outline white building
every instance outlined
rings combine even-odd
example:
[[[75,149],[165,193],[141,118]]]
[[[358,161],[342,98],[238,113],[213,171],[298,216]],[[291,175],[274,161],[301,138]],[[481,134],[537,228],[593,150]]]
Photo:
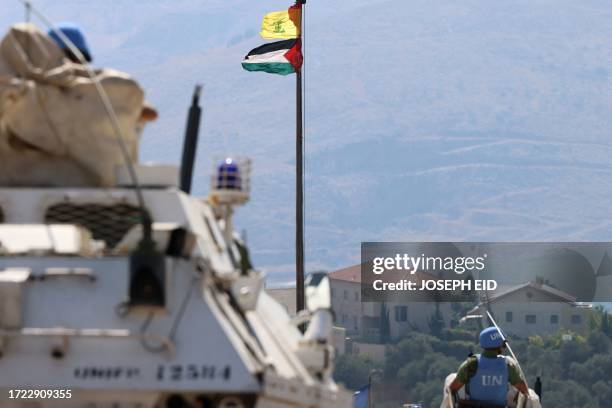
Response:
[[[336,325],[345,328],[348,336],[358,337],[364,340],[377,341],[380,337],[381,302],[361,302],[361,264],[352,266],[329,273],[332,296],[332,306],[336,319]],[[409,331],[429,332],[428,322],[436,310],[435,302],[407,302],[391,302],[385,303],[389,313],[390,331],[391,338],[397,338]],[[448,327],[451,314],[450,304],[440,302],[439,306],[442,317]]]
[[[488,309],[502,328],[507,334],[521,337],[550,334],[562,329],[570,330],[579,333],[585,333],[588,328],[588,322],[592,308],[590,304],[577,303],[575,298],[566,293],[547,285],[535,282],[532,282],[512,287],[495,294],[488,299]],[[483,325],[490,325],[486,318],[486,303],[481,303],[467,314],[482,316]]]
[[[570,330],[577,333],[586,333],[592,306],[576,302],[574,297],[553,287],[535,282],[525,284],[503,288],[489,298],[489,310],[506,333],[520,337],[550,334],[562,329]],[[338,337],[348,336],[356,341],[379,342],[380,336],[381,302],[361,302],[361,273],[359,264],[329,273],[331,289],[332,306],[335,316],[335,326],[345,329],[342,334],[337,333]],[[385,304],[389,313],[390,338],[397,338],[410,331],[429,332],[429,320],[435,312],[436,306],[435,302],[390,302]],[[286,307],[290,315],[295,315],[295,288],[265,289],[269,294]],[[480,315],[484,326],[491,325],[486,319],[486,309],[483,303],[468,311],[468,315]],[[440,303],[439,308],[446,327],[449,327],[452,312],[449,303]]]

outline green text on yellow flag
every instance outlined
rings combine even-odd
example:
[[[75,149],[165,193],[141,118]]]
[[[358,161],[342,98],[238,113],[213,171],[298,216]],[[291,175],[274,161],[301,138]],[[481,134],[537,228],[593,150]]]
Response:
[[[300,34],[301,4],[293,5],[287,10],[268,13],[264,17],[260,34],[263,39],[289,39],[298,38]]]

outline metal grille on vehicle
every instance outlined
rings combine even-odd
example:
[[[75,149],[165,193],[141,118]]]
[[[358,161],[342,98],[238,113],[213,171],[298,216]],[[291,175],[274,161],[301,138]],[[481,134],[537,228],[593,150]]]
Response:
[[[82,204],[63,203],[50,206],[47,210],[45,216],[45,222],[48,224],[75,224],[86,228],[91,232],[94,239],[105,241],[107,249],[112,249],[132,227],[140,222],[140,211],[138,207],[125,204],[106,205],[92,204]]]

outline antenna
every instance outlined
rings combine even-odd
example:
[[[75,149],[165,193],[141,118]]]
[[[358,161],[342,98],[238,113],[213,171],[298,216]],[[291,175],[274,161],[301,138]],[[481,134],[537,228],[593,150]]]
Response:
[[[519,361],[513,351],[505,336],[500,328],[494,319],[491,313],[487,310],[486,313],[489,319],[492,323],[495,326],[502,337],[504,341],[506,341],[507,348],[513,358],[514,358],[521,373],[525,379],[526,382],[526,379],[524,373],[521,366],[520,365]]]
[[[202,90],[202,85],[199,84],[195,87],[192,99],[192,103],[189,110],[185,135],[180,172],[180,189],[189,195],[191,191],[194,164],[197,148],[199,128],[201,116],[201,109],[199,105],[199,101]]]
[[[28,23],[30,22],[31,12],[31,5],[30,1],[26,0],[24,1],[25,13],[25,22]]]

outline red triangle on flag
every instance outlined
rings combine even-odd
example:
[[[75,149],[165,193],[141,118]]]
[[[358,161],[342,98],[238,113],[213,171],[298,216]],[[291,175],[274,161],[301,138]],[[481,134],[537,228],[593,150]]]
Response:
[[[289,49],[284,55],[284,56],[290,63],[294,68],[296,72],[300,70],[303,62],[303,56],[301,50],[301,39],[297,38],[295,42],[294,46]]]

